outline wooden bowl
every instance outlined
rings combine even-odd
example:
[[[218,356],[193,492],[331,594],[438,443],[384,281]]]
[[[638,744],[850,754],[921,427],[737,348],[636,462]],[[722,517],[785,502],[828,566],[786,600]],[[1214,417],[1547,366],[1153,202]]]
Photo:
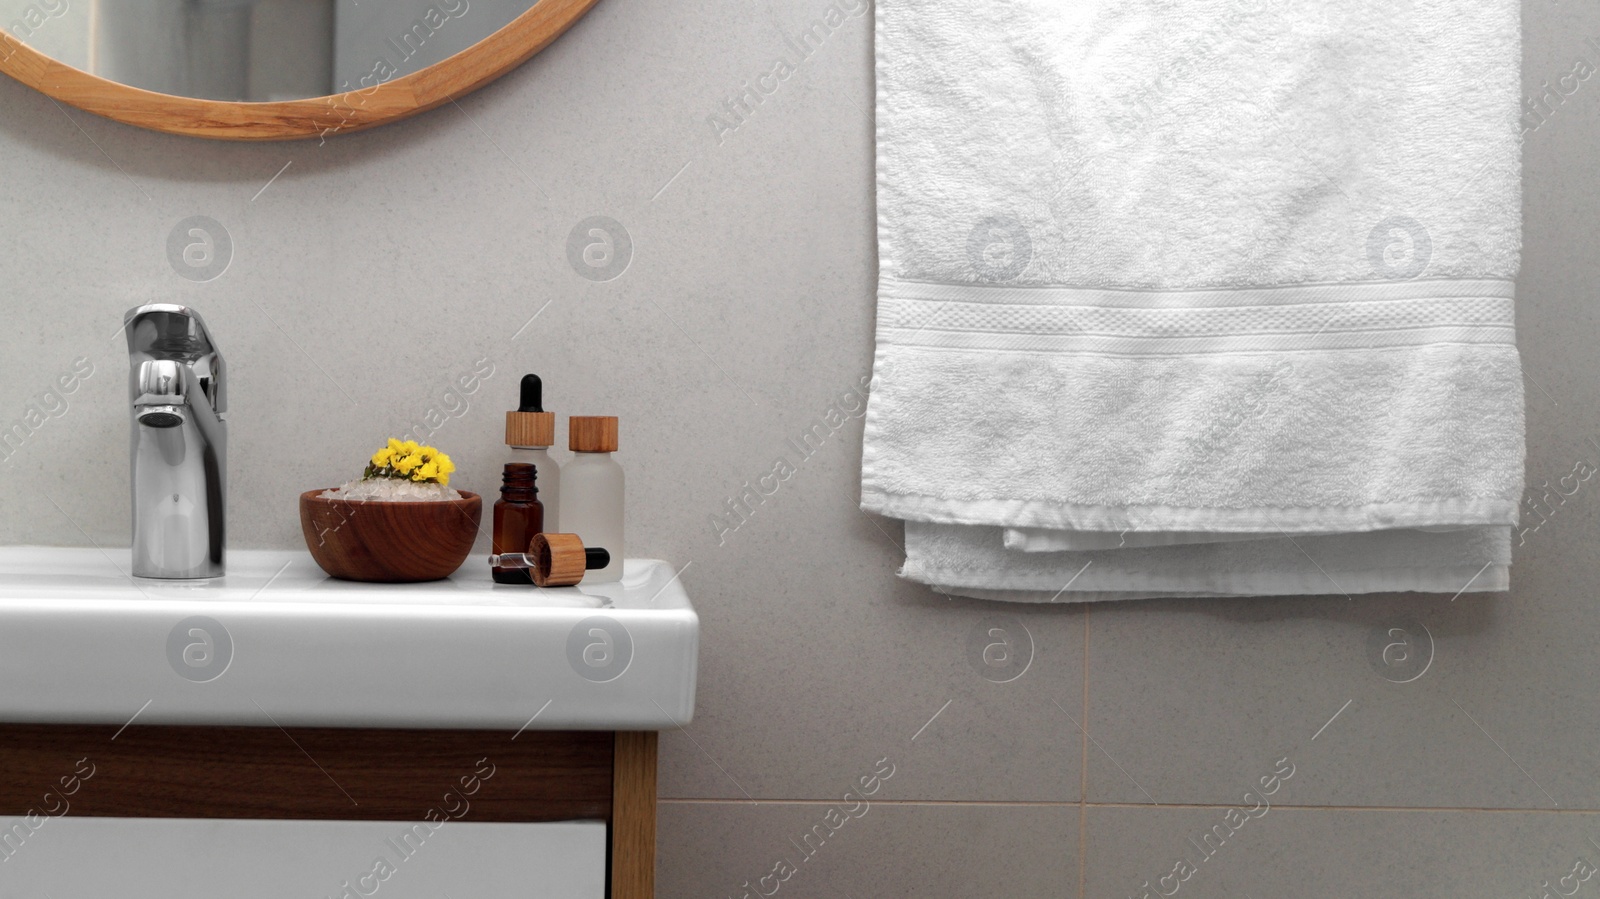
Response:
[[[321,568],[332,577],[356,581],[397,583],[443,580],[459,568],[471,552],[483,514],[481,496],[463,491],[461,500],[412,502],[351,501],[321,498],[322,489],[301,494],[299,504],[302,529],[309,551]]]

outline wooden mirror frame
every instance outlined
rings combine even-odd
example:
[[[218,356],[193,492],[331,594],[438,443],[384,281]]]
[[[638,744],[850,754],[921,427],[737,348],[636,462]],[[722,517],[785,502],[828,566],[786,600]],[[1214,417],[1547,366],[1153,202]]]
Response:
[[[230,102],[174,96],[132,87],[79,70],[38,52],[0,28],[0,71],[48,96],[94,114],[128,124],[167,133],[225,140],[266,141],[320,138],[362,130],[417,115],[478,89],[513,69],[546,47],[582,17],[599,0],[538,0],[530,9],[479,43],[440,62],[413,73],[371,84],[340,94],[299,100],[268,102]]]

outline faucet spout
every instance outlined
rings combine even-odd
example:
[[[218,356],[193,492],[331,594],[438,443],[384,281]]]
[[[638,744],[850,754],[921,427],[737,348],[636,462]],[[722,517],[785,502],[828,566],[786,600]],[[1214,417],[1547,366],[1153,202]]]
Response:
[[[129,348],[131,428],[130,456],[133,509],[133,575],[156,578],[203,578],[223,576],[225,569],[227,407],[224,359],[197,311],[175,304],[151,304],[130,309],[124,321]]]

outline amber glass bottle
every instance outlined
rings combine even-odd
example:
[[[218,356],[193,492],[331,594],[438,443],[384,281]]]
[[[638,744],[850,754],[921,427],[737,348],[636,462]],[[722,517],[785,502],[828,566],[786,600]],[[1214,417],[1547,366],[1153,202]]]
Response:
[[[504,466],[501,498],[494,504],[492,544],[494,554],[527,553],[532,536],[543,531],[543,506],[537,497],[536,466],[528,463],[509,463]],[[532,585],[531,573],[526,569],[494,567],[491,572],[495,583]]]

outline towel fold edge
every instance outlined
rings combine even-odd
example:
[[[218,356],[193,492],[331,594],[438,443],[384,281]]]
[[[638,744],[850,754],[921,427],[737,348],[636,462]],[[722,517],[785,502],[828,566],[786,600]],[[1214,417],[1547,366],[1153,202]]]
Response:
[[[1037,594],[1037,599],[1019,597],[1012,601],[1053,602],[1093,601],[1082,597],[1115,598],[1336,595],[1403,592],[1438,593],[1503,592],[1509,589],[1509,564],[1488,563],[1479,569],[1466,566],[1416,567],[1377,569],[1309,569],[1303,572],[1239,572],[1169,575],[1126,574],[1120,590],[1055,588],[1041,583],[1036,576],[1006,571],[941,570],[908,559],[897,575],[905,579],[958,595],[973,595],[967,592]],[[1114,597],[1104,594],[1132,592],[1141,596]],[[1175,579],[1186,582],[1182,588],[1169,583]],[[992,595],[974,598],[1004,598]]]
[[[1228,509],[1164,506],[1102,506],[1031,500],[991,499],[963,499],[892,493],[864,484],[860,506],[864,511],[909,521],[955,524],[1113,532],[1189,531],[1227,533],[1279,530],[1286,533],[1355,532],[1442,526],[1516,526],[1518,519],[1518,503],[1501,499],[1451,499],[1368,504],[1348,507],[1268,507]]]

